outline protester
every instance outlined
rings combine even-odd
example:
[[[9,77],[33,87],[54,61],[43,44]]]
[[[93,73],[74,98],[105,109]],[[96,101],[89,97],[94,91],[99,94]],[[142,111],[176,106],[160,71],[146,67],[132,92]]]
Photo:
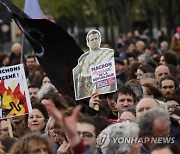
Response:
[[[159,82],[162,93],[164,97],[169,97],[175,95],[176,95],[176,90],[178,87],[179,86],[177,81],[171,76],[166,76],[162,78],[161,78],[160,82]]]
[[[152,140],[153,138],[168,137],[170,134],[170,121],[169,116],[167,112],[161,109],[150,109],[150,110],[146,112],[139,117],[138,122],[140,129],[140,136],[143,138],[149,138],[149,140],[143,143],[143,145],[141,148],[141,153],[144,154],[148,154],[153,144],[155,144],[156,141],[153,142]],[[161,142],[166,142],[166,140]],[[173,143],[176,141],[172,141]]]
[[[41,88],[37,85],[30,85],[28,88],[30,98],[31,102],[31,103],[39,101],[38,100],[38,95],[37,95],[40,89]]]
[[[133,91],[130,86],[126,85],[121,87],[120,87],[117,92],[115,96],[116,103],[115,106],[117,108],[118,112],[118,116],[119,118],[121,114],[123,110],[124,110],[130,107],[135,107],[136,100],[136,96],[134,92]]]
[[[39,103],[34,103],[32,106],[32,114],[31,112],[28,116],[28,127],[31,132],[35,132],[38,131],[42,133],[44,133],[44,132],[46,125],[47,122],[49,118],[48,113],[45,108],[43,104]]]
[[[165,76],[170,75],[170,71],[168,67],[164,65],[162,65],[158,66],[155,70],[155,76],[158,82],[159,85],[161,78],[163,78]]]
[[[115,154],[139,154],[140,152],[141,143],[130,143],[118,142],[118,138],[122,139],[120,140],[127,139],[138,138],[139,136],[139,128],[138,124],[133,123],[128,121],[125,122],[113,124],[109,126],[101,132],[101,133],[98,138],[99,138],[100,142],[100,146],[102,150],[103,153],[108,154],[112,153]],[[108,135],[106,140],[104,141],[103,142],[103,138],[106,133]],[[107,145],[106,142],[110,144]],[[115,138],[117,139],[115,142]]]
[[[10,126],[6,120],[0,119],[0,137],[0,153],[5,154],[10,150],[12,154],[45,153],[51,154],[55,153],[60,154],[82,154],[86,153],[91,154],[122,154],[143,154],[150,153],[155,154],[166,153],[178,153],[178,149],[175,145],[174,142],[179,143],[180,139],[180,126],[179,87],[180,76],[177,68],[179,65],[178,41],[180,40],[180,27],[177,27],[177,33],[172,37],[171,48],[169,51],[167,39],[163,34],[156,40],[151,38],[142,41],[139,31],[135,30],[135,37],[130,31],[126,36],[123,32],[117,42],[115,53],[110,49],[104,48],[100,48],[101,36],[97,30],[90,31],[87,35],[86,41],[90,51],[84,54],[71,37],[60,29],[60,33],[66,34],[60,41],[57,36],[55,41],[45,35],[47,28],[42,24],[39,30],[32,26],[34,25],[29,26],[29,19],[26,19],[23,26],[29,39],[34,43],[30,44],[36,49],[34,51],[40,64],[39,66],[34,55],[29,56],[25,54],[26,60],[24,61],[30,99],[32,107],[32,111],[26,115],[14,116],[10,119],[13,133],[13,142],[16,142],[12,149],[11,148],[10,140],[4,137],[9,136]],[[99,60],[103,62],[110,58],[112,58],[114,54],[118,57],[115,58],[115,65],[117,84],[117,91],[106,91],[105,87],[101,92],[93,90],[98,86],[91,82],[92,77],[88,69],[99,64]],[[18,43],[13,43],[10,56],[4,53],[0,54],[0,66],[3,67],[20,63],[23,46]],[[148,139],[157,138],[161,141],[166,142],[169,138],[173,143],[161,145],[142,140],[143,147],[140,143],[121,143],[115,142],[118,137],[124,138],[143,139]],[[74,68],[77,62],[80,67],[76,74],[75,84],[77,83],[76,91],[73,91],[73,86],[61,81],[71,81],[72,76],[68,77],[68,73],[72,71],[69,67],[71,64]],[[83,99],[75,101],[74,96],[64,96],[63,93],[68,88],[81,97],[90,96],[90,98]],[[13,79],[9,86],[5,85],[8,94],[10,90],[14,91],[14,82]],[[13,109],[19,110],[22,104],[18,104],[2,112],[8,112]],[[68,53],[70,49],[73,53],[68,60],[69,54],[65,58],[58,53]],[[3,96],[0,105],[0,111],[3,103],[9,98]],[[55,23],[53,29],[48,31],[52,32],[54,31],[52,39],[57,31]],[[21,13],[22,17],[22,21],[24,21],[24,14]],[[61,43],[59,48],[56,41]],[[58,92],[63,87],[64,91]],[[77,104],[83,105],[82,109]],[[44,20],[41,23],[49,23]],[[77,58],[83,54],[78,61]],[[64,67],[65,61],[68,65]],[[44,70],[46,70],[47,75],[45,75]],[[104,84],[108,81],[103,80]],[[107,143],[108,139],[112,141]],[[2,142],[4,138],[6,142]],[[86,64],[83,67],[82,63]],[[50,78],[53,82],[51,84]],[[35,23],[38,23],[37,19]],[[157,66],[158,62],[160,66]],[[97,137],[100,132],[100,136]],[[10,146],[7,150],[8,145]]]
[[[154,145],[151,149],[150,154],[176,154],[180,153],[180,149],[178,145],[176,144],[158,144]]]
[[[16,142],[10,151],[10,153],[15,154],[19,154],[36,153],[40,153],[55,154],[55,151],[53,149],[53,144],[47,137],[40,134],[36,134],[36,133],[34,134],[29,134],[25,136]]]

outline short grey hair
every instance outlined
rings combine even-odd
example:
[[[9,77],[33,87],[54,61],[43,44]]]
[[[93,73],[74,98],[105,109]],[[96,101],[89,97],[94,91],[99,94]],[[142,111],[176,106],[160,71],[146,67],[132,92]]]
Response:
[[[50,92],[54,92],[57,93],[58,91],[52,83],[47,83],[49,84],[44,84],[46,85],[42,86],[37,95],[39,99],[42,99],[44,95]]]
[[[154,73],[144,73],[140,79],[140,80],[143,79],[141,80],[148,78],[152,78],[156,79],[156,78]]]
[[[146,54],[142,54],[138,56],[138,60],[148,61],[146,62],[148,63],[153,61],[152,57]]]
[[[106,154],[125,154],[130,152],[131,150],[131,144],[129,143],[122,143],[114,142],[113,138],[114,139],[119,137],[124,138],[129,138],[138,137],[139,135],[139,128],[138,124],[132,122],[126,121],[125,122],[113,124],[104,129],[98,137],[99,139],[104,134],[108,134],[110,141],[108,145],[103,147],[101,145],[102,152]]]
[[[145,75],[144,73],[140,79],[140,83],[144,80],[148,78],[150,78],[154,80],[153,83],[154,81],[154,85],[157,85],[157,80],[154,73],[145,73]]]
[[[140,130],[140,134],[142,134],[142,133],[146,135],[152,135],[152,132],[154,124],[155,119],[162,118],[160,119],[164,122],[169,122],[170,124],[170,120],[168,112],[160,108],[154,108],[152,109],[151,109],[144,113],[140,116],[137,122],[138,122]]]

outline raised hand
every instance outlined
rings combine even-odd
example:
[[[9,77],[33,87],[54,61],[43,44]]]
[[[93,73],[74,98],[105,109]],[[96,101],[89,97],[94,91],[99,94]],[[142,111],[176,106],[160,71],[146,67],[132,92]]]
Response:
[[[45,106],[47,110],[54,119],[56,120],[57,124],[59,124],[63,130],[67,133],[69,142],[71,146],[74,146],[80,142],[80,138],[77,133],[76,129],[77,123],[78,113],[80,112],[81,108],[81,106],[77,106],[74,110],[71,116],[67,117],[64,116],[63,111],[59,111],[55,106],[53,106],[49,103],[48,102]]]
[[[90,100],[89,101],[89,106],[94,109],[98,111],[99,111],[99,106],[101,102],[101,100],[99,98],[100,94],[96,93],[93,93],[91,96]]]

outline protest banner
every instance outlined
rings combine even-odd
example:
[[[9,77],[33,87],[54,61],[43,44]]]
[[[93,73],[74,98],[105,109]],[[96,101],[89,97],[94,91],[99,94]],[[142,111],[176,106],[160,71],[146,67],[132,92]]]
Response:
[[[2,119],[15,116],[22,115],[26,114],[32,111],[31,104],[28,91],[26,79],[23,65],[21,64],[17,65],[7,67],[4,67],[0,68],[0,119]]]
[[[99,31],[97,30],[91,30],[87,35],[86,39],[88,47],[89,47],[89,52],[86,52],[82,55],[81,56],[78,61],[78,65],[73,69],[73,76],[74,86],[75,96],[76,100],[84,99],[85,98],[90,97],[93,93],[104,94],[113,92],[117,90],[116,78],[115,67],[114,57],[114,53],[113,49],[105,48],[100,48],[101,39],[101,35]]]

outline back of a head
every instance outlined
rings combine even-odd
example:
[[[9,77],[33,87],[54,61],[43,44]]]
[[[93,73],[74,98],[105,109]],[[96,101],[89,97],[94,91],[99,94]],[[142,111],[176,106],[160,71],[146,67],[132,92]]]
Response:
[[[138,119],[139,129],[140,127],[140,133],[143,134],[141,133],[148,135],[152,135],[152,131],[154,122],[156,119],[161,118],[162,123],[163,121],[166,122],[170,122],[169,113],[166,111],[162,109],[158,108],[154,108],[152,109],[151,109],[142,114]]]
[[[43,135],[36,133],[30,133],[32,134],[28,134],[18,140],[13,146],[10,152],[12,154],[22,154],[33,153],[33,149],[36,150],[37,150],[36,147],[37,149],[39,145],[44,145],[46,149],[47,154],[55,154],[53,147],[54,146],[52,141],[44,135]]]
[[[129,153],[131,150],[131,144],[129,143],[122,142],[120,146],[120,143],[117,141],[117,139],[115,143],[115,138],[125,139],[129,138],[129,139],[134,137],[138,137],[139,133],[139,129],[138,124],[127,121],[125,122],[113,124],[104,129],[98,137],[99,141],[101,141],[100,144],[101,148],[103,153],[108,154],[122,154]],[[105,140],[102,139],[106,138],[105,139]]]
[[[161,151],[161,152],[164,152],[168,150],[171,154],[179,154],[180,153],[180,148],[178,144],[169,144],[167,143],[165,144],[163,143],[163,144],[155,144],[155,145],[153,145],[153,147],[151,148],[151,150],[150,150],[150,154],[154,154],[157,153]],[[165,151],[163,151],[163,148]],[[165,150],[166,148],[167,150]],[[155,151],[156,151],[156,152]]]
[[[17,140],[17,139],[7,136],[8,137],[5,137],[1,139],[0,140],[1,143],[4,148],[3,149],[5,153],[9,153],[10,150]]]

